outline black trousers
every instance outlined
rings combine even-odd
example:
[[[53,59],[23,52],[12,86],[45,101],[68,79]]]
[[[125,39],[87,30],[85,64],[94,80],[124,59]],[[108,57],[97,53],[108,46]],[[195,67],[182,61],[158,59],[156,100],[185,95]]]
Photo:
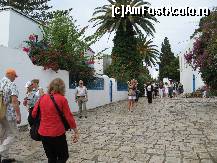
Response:
[[[173,88],[169,88],[169,97],[172,98],[173,96]]]
[[[152,103],[152,92],[150,91],[147,92],[148,103]]]
[[[32,126],[34,121],[33,117],[32,119],[32,114],[33,108],[34,107],[30,108],[29,109],[28,122],[30,126]]]
[[[65,134],[64,135],[56,137],[46,137],[42,136],[42,141],[43,147],[45,151],[46,155],[48,159],[48,163],[66,163],[69,157],[68,151],[68,147]]]

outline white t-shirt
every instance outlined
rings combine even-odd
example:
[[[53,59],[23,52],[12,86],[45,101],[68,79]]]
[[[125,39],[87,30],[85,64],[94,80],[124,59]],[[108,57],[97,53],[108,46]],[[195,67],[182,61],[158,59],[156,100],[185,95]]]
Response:
[[[77,96],[86,96],[87,94],[87,88],[85,86],[81,87],[79,86],[76,88]]]
[[[149,91],[153,90],[150,88],[152,88],[150,84],[147,88],[148,92]]]

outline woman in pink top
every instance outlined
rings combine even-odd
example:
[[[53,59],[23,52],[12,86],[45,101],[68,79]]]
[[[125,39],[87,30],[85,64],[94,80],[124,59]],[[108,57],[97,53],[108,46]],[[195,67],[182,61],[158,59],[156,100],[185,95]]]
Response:
[[[74,143],[78,141],[79,136],[75,120],[74,121],[73,115],[70,110],[67,100],[64,96],[65,92],[65,85],[63,80],[59,78],[55,78],[50,84],[48,90],[48,94],[46,94],[40,98],[40,99],[36,104],[34,108],[32,113],[32,117],[35,118],[37,114],[38,106],[39,104],[40,106],[40,122],[39,133],[42,137],[42,142],[46,155],[48,159],[48,163],[65,163],[67,160],[69,156],[68,151],[68,147],[66,139],[65,130],[64,126],[52,100],[51,99],[50,95],[51,95],[55,98],[54,99],[59,107],[59,108],[64,115],[71,129],[75,130],[74,131],[73,141]]]

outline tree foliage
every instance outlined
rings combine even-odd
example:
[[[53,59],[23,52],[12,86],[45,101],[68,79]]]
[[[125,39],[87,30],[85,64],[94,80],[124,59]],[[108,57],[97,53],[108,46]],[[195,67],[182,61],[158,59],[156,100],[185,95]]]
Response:
[[[159,71],[159,79],[162,80],[164,79],[162,78],[169,78],[174,80],[179,81],[179,65],[179,61],[178,57],[175,57],[174,54],[171,49],[171,46],[167,37],[165,37],[164,42],[162,44],[161,52],[160,56]]]
[[[48,3],[51,0],[1,0],[0,2],[0,6],[3,7],[7,6],[11,6],[15,8],[25,14],[32,17],[33,18],[37,20],[44,20],[44,19],[48,14],[48,10],[53,7],[51,6],[49,6]]]
[[[143,60],[144,54],[140,54],[138,50],[138,40],[135,35],[143,35],[142,32],[146,32],[147,35],[152,35],[155,31],[153,23],[158,21],[157,19],[147,13],[144,15],[135,15],[133,16],[129,14],[125,17],[121,17],[121,15],[116,15],[116,17],[112,17],[112,5],[119,7],[123,4],[126,8],[128,4],[132,7],[139,7],[143,6],[147,9],[150,4],[141,0],[108,0],[110,4],[99,7],[96,8],[93,14],[93,18],[89,21],[96,23],[93,25],[98,27],[97,32],[101,34],[100,36],[108,32],[108,33],[117,32],[113,40],[114,44],[112,51],[112,63],[107,70],[107,74],[121,81],[126,81],[133,78],[138,78],[143,72],[144,74],[143,68],[144,68],[143,64]],[[154,61],[150,58],[148,60],[146,55],[146,59],[150,62]]]
[[[129,25],[129,27],[127,27],[127,31],[124,32],[124,31],[121,26],[118,31],[117,31],[113,41],[114,42],[114,46],[112,50],[112,63],[110,66],[111,68],[110,75],[116,78],[117,80],[126,81],[133,78],[137,78],[140,72],[140,69],[143,67],[142,62],[142,58],[139,54],[137,50],[137,41],[135,37],[134,36],[134,32],[132,28],[133,27]]]
[[[95,35],[86,37],[84,34],[86,28],[80,29],[75,25],[75,21],[72,17],[61,12],[56,12],[53,19],[50,20],[47,24],[47,26],[43,26],[43,40],[38,41],[33,34],[29,37],[29,41],[27,43],[30,47],[23,49],[28,53],[34,64],[41,65],[46,69],[50,68],[57,72],[60,69],[69,71],[72,75],[76,76],[81,79],[82,78],[86,78],[86,75],[91,77],[94,73],[93,69],[89,68],[86,62],[88,58],[84,56],[84,53],[95,40]]]
[[[144,38],[141,34],[137,39],[138,43],[137,44],[137,49],[142,58],[144,63],[145,63],[147,67],[148,66],[153,67],[151,66],[156,66],[156,63],[159,57],[159,52],[156,48],[157,46],[152,43],[154,42],[150,39],[148,40],[147,36],[145,37]]]
[[[94,26],[99,26],[97,31],[103,34],[104,34],[108,32],[110,33],[118,30],[120,26],[123,30],[123,31],[127,31],[127,24],[131,24],[136,34],[141,34],[142,30],[148,34],[152,35],[155,31],[154,25],[153,22],[157,22],[156,18],[152,16],[147,12],[143,15],[133,15],[129,14],[125,17],[121,17],[121,14],[114,17],[112,17],[112,4],[116,7],[122,7],[122,4],[126,8],[127,6],[136,7],[142,7],[142,6],[147,9],[150,5],[151,4],[142,0],[108,0],[110,4],[109,5],[105,5],[101,7],[97,7],[94,12],[93,15],[94,17],[89,21],[95,23]]]

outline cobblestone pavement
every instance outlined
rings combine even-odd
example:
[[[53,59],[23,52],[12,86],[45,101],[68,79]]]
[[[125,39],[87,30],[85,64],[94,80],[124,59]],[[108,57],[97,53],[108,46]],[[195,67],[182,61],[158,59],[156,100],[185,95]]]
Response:
[[[156,99],[150,106],[145,98],[141,98],[132,113],[127,111],[127,101],[115,103],[94,109],[89,111],[87,119],[80,120],[76,117],[81,134],[80,141],[74,145],[71,140],[72,133],[67,133],[67,137],[69,146],[70,157],[68,163],[95,163],[99,162],[110,163],[134,163],[195,163],[213,163],[217,162],[217,99],[187,99],[183,98],[171,99]],[[45,155],[40,142],[32,142],[28,136],[28,132],[20,132],[19,141],[12,147],[10,152],[12,156],[26,163],[40,163],[47,162]]]

